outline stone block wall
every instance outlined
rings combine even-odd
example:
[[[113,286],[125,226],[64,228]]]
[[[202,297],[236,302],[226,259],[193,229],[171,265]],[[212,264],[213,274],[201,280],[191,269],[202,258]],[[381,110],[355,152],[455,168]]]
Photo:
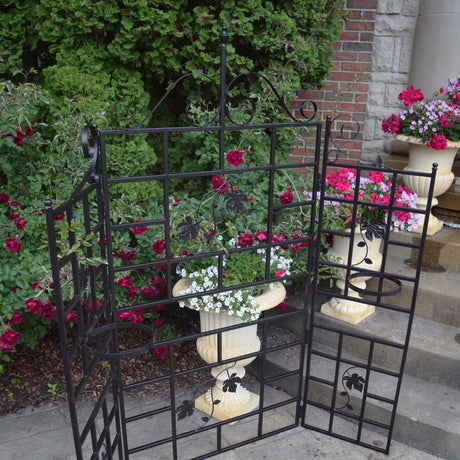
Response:
[[[348,139],[337,141],[337,145],[348,152],[348,162],[353,163],[361,159],[374,160],[383,152],[384,136],[381,127],[382,119],[395,111],[399,111],[398,94],[406,88],[409,76],[414,33],[419,8],[420,0],[347,0],[348,19],[343,22],[343,32],[335,45],[334,64],[330,77],[322,88],[310,91],[299,91],[293,108],[298,110],[302,100],[313,100],[318,108],[318,120],[325,120],[327,115],[338,117],[334,127],[333,136],[337,137],[342,126],[349,128],[344,131]],[[293,152],[293,160],[298,161],[303,157],[310,157],[309,150],[299,148]],[[359,124],[359,134],[354,137],[350,114]]]
[[[362,149],[362,159],[374,159],[383,153],[385,136],[381,129],[382,119],[402,109],[398,97],[401,91],[405,90],[408,85],[415,29],[420,4],[420,0],[378,0],[375,24],[375,36],[373,46],[373,56],[365,121]]]

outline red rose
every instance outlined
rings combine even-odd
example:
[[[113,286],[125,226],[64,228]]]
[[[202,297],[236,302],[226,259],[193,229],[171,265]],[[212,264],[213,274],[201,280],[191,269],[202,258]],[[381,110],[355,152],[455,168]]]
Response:
[[[65,322],[70,323],[70,322],[75,323],[77,322],[77,314],[75,310],[73,310],[67,314],[65,318]]]
[[[133,232],[136,234],[142,234],[148,230],[147,226],[138,226],[133,228]],[[136,220],[136,222],[140,222],[140,220]]]
[[[43,320],[48,321],[52,321],[56,315],[57,313],[57,309],[53,307],[52,303],[48,301],[44,302],[42,302],[42,308],[41,315]]]
[[[133,316],[133,313],[130,311],[126,311],[128,312],[122,312],[117,314],[117,319],[120,321],[130,320]]]
[[[293,200],[293,195],[291,190],[289,189],[288,191],[280,195],[280,203],[283,204],[287,204],[292,202]]]
[[[20,334],[17,332],[13,330],[8,328],[1,334],[0,339],[0,350],[3,352],[8,352],[14,349],[16,341],[20,338]]]
[[[8,237],[5,242],[4,247],[8,250],[12,252],[15,252],[20,250],[22,245],[15,237]]]
[[[287,305],[284,301],[282,302],[273,308],[281,310],[285,310],[287,306]]]
[[[157,297],[160,293],[158,290],[152,287],[143,286],[142,285],[141,290],[142,295],[148,298],[153,298]]]
[[[118,286],[123,289],[128,289],[133,283],[132,279],[128,276],[118,280],[117,281]]]
[[[15,224],[17,229],[20,230],[24,230],[25,226],[27,223],[27,221],[23,219],[25,218],[20,217],[16,219],[16,223]]]
[[[261,242],[263,241],[267,241],[267,232],[266,230],[264,231],[259,231],[255,234],[255,238],[256,240]]]
[[[91,301],[90,301],[86,307],[85,307],[87,311],[92,312],[93,312],[93,305]],[[101,308],[102,304],[103,304],[101,300],[99,298],[97,301],[97,309]]]
[[[21,324],[23,322],[23,318],[20,312],[13,312],[11,318],[6,320],[6,321],[8,324],[17,325]]]
[[[166,283],[165,282],[162,278],[157,277],[153,277],[152,282],[153,286],[161,293],[166,291],[167,287]]]
[[[164,318],[159,318],[153,322],[153,328],[155,329],[159,329],[163,327],[165,320]]]
[[[26,308],[26,309],[30,311],[34,314],[38,314],[42,312],[43,310],[43,306],[41,301],[37,299],[30,298],[25,300]]]
[[[160,254],[164,252],[166,247],[165,245],[165,241],[163,238],[162,240],[158,240],[153,243],[152,248],[156,253]]]
[[[137,294],[138,288],[135,286],[131,286],[126,294],[129,298],[135,298]]]
[[[241,246],[246,246],[251,245],[254,241],[254,239],[251,233],[246,233],[246,234],[239,236],[238,237],[238,244]]]
[[[218,192],[216,193],[220,194],[223,194],[227,192],[228,188],[228,183],[225,183],[225,179],[222,177],[218,175],[214,176],[213,176],[210,182],[212,186],[213,190],[217,190]]]
[[[237,150],[230,150],[226,157],[228,163],[233,166],[238,166],[244,161],[243,154],[241,151]]]
[[[0,193],[0,203],[3,203],[8,202],[9,198],[9,196],[8,195],[4,193]]]

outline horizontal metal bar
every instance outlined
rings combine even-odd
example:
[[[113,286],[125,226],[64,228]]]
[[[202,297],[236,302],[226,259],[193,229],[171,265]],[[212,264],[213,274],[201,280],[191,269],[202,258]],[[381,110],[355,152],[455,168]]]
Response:
[[[263,130],[273,128],[296,128],[315,127],[319,128],[322,126],[322,122],[304,122],[299,119],[299,122],[270,123],[247,125],[205,126],[166,127],[148,128],[123,128],[108,130],[100,130],[100,137],[106,137],[120,135],[153,134],[183,132],[206,132],[258,130]]]
[[[173,410],[172,406],[168,406],[166,407],[149,411],[143,413],[128,417],[125,418],[125,422],[128,423],[142,419],[147,417],[156,415]]]

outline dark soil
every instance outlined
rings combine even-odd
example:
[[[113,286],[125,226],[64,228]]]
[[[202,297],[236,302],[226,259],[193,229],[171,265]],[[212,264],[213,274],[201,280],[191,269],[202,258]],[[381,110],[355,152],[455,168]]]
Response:
[[[0,416],[15,413],[30,406],[37,407],[52,402],[61,402],[66,401],[66,386],[61,355],[59,335],[57,329],[52,331],[32,350],[19,347],[16,353],[11,353],[12,362],[4,363],[5,372],[0,377]],[[158,357],[153,356],[150,350],[139,356],[123,361],[122,367],[123,383],[128,384],[144,380],[146,375],[164,375],[169,373],[169,363],[161,361]],[[109,367],[106,362],[101,361],[100,365],[95,368],[91,377],[78,398],[93,400],[106,381],[109,371]],[[194,341],[184,344],[179,350],[175,359],[175,369],[180,370],[205,365],[197,353]],[[170,381],[166,380],[154,387],[143,386],[142,389],[130,391],[141,397],[146,397],[150,393],[156,393],[160,390],[168,391]],[[203,372],[180,378],[177,383],[181,385],[196,386],[200,379],[205,379],[209,372]],[[122,337],[120,348],[133,348],[139,346],[139,337],[133,332]],[[73,383],[78,383],[81,373],[75,373]]]

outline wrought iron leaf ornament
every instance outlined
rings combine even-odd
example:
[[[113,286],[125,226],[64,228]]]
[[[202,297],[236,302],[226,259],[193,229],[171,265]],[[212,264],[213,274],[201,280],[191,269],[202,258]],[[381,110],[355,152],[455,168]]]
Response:
[[[243,211],[244,205],[248,200],[248,198],[240,189],[235,191],[231,191],[227,192],[225,208],[226,208],[227,212],[233,211],[239,215]]]
[[[372,241],[374,237],[378,239],[383,239],[385,235],[385,223],[377,219],[373,218],[361,225],[362,230],[364,230],[365,237],[371,241]]]
[[[347,375],[343,377],[343,379],[346,383],[347,388],[351,389],[355,389],[358,391],[362,392],[364,383],[365,383],[365,379],[358,374],[354,372],[351,376]]]
[[[342,409],[347,408],[350,410],[354,410],[352,405],[350,403],[350,395],[347,390],[356,390],[363,393],[364,385],[366,384],[366,380],[356,372],[350,374],[350,370],[355,368],[360,369],[361,368],[351,367],[346,369],[341,378],[344,391],[339,392],[341,396],[346,396],[346,403],[336,409]]]
[[[184,221],[178,224],[177,229],[179,233],[179,240],[182,244],[190,240],[194,240],[198,237],[199,231],[199,225],[197,221],[193,219],[189,216],[186,216]]]
[[[194,405],[193,401],[185,400],[181,405],[177,407],[176,411],[178,414],[178,420],[180,420],[184,419],[189,416],[191,416],[194,412]]]
[[[234,373],[230,376],[231,377],[223,382],[223,386],[222,388],[224,392],[230,392],[235,393],[237,388],[237,384],[241,383],[241,378],[237,377],[237,373]]]

